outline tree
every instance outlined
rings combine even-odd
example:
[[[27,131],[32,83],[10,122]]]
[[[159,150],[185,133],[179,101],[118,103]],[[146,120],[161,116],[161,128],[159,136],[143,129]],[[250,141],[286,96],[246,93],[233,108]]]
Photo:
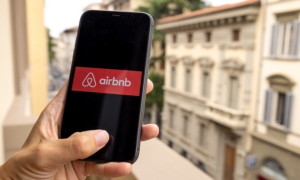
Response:
[[[52,61],[53,61],[55,57],[55,53],[53,49],[56,45],[53,41],[53,37],[51,37],[50,32],[49,28],[48,30],[47,28],[48,42],[48,58],[50,63],[52,63]]]
[[[148,13],[153,17],[154,21],[157,21],[159,19],[169,16],[180,14],[185,12],[192,11],[203,8],[206,6],[205,2],[201,0],[148,0],[146,6],[141,6],[137,8],[137,11],[147,12]],[[164,34],[160,31],[155,28],[154,29],[153,36],[153,40],[164,40]]]
[[[150,74],[149,74],[148,78],[153,82],[154,86],[153,90],[147,95],[146,100],[146,107],[149,108],[151,107],[153,103],[156,103],[160,111],[162,109],[163,103],[163,92],[164,78],[157,74],[153,73],[152,73]]]

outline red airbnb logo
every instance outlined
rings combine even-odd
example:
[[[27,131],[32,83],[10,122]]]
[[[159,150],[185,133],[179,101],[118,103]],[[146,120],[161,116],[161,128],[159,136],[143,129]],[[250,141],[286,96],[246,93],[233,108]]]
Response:
[[[75,70],[72,88],[73,91],[93,92],[98,93],[116,94],[123,95],[140,96],[140,88],[142,75],[141,71],[114,70],[113,69],[91,68],[80,67],[76,67]]]

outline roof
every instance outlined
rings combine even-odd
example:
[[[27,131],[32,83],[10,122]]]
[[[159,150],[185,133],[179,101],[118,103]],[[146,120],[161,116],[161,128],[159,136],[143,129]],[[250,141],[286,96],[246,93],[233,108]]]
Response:
[[[166,17],[158,20],[158,24],[161,24],[170,22],[180,20],[197,16],[208,14],[221,11],[237,8],[247,6],[256,4],[260,2],[260,0],[247,0],[239,3],[223,5],[224,6],[213,7],[197,10],[187,13]]]
[[[161,140],[157,139],[154,139],[141,143],[141,148],[139,157],[136,163],[133,165],[132,172],[136,179],[149,180],[213,180],[212,178],[202,171],[188,160],[162,142]]]
[[[72,32],[78,31],[78,26],[75,27],[74,27],[64,30],[63,32],[67,33]]]

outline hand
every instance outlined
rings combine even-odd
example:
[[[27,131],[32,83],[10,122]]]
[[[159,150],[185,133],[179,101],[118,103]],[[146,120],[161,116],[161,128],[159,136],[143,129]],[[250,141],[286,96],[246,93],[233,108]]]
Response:
[[[43,111],[34,126],[29,136],[21,149],[4,163],[0,168],[0,180],[14,179],[27,180],[48,180],[52,179],[59,180],[82,180],[91,175],[106,177],[117,177],[127,175],[131,170],[131,164],[127,163],[116,163],[98,164],[90,162],[76,161],[78,159],[83,159],[90,156],[105,146],[108,141],[109,137],[106,131],[98,130],[75,133],[67,139],[58,139],[58,133],[62,119],[62,115],[67,87],[67,83],[65,83],[63,87],[52,101],[47,106]],[[145,141],[155,137],[158,135],[158,127],[155,125],[144,125],[142,129],[141,141]],[[152,82],[148,79],[147,88],[147,94],[152,90],[153,86]]]

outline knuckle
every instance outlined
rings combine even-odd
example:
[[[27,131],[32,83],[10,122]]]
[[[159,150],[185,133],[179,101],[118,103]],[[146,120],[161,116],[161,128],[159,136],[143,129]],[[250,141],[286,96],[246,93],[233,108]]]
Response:
[[[72,142],[72,149],[75,155],[79,157],[80,158],[85,158],[91,155],[92,151],[92,150],[89,138],[86,136],[80,135],[78,134],[77,133]]]
[[[47,157],[48,152],[48,148],[44,145],[43,144],[39,144],[34,150],[34,154],[33,152],[35,158],[32,159],[34,160],[37,167],[41,167],[46,165],[47,161],[46,163],[46,158],[44,157]]]

